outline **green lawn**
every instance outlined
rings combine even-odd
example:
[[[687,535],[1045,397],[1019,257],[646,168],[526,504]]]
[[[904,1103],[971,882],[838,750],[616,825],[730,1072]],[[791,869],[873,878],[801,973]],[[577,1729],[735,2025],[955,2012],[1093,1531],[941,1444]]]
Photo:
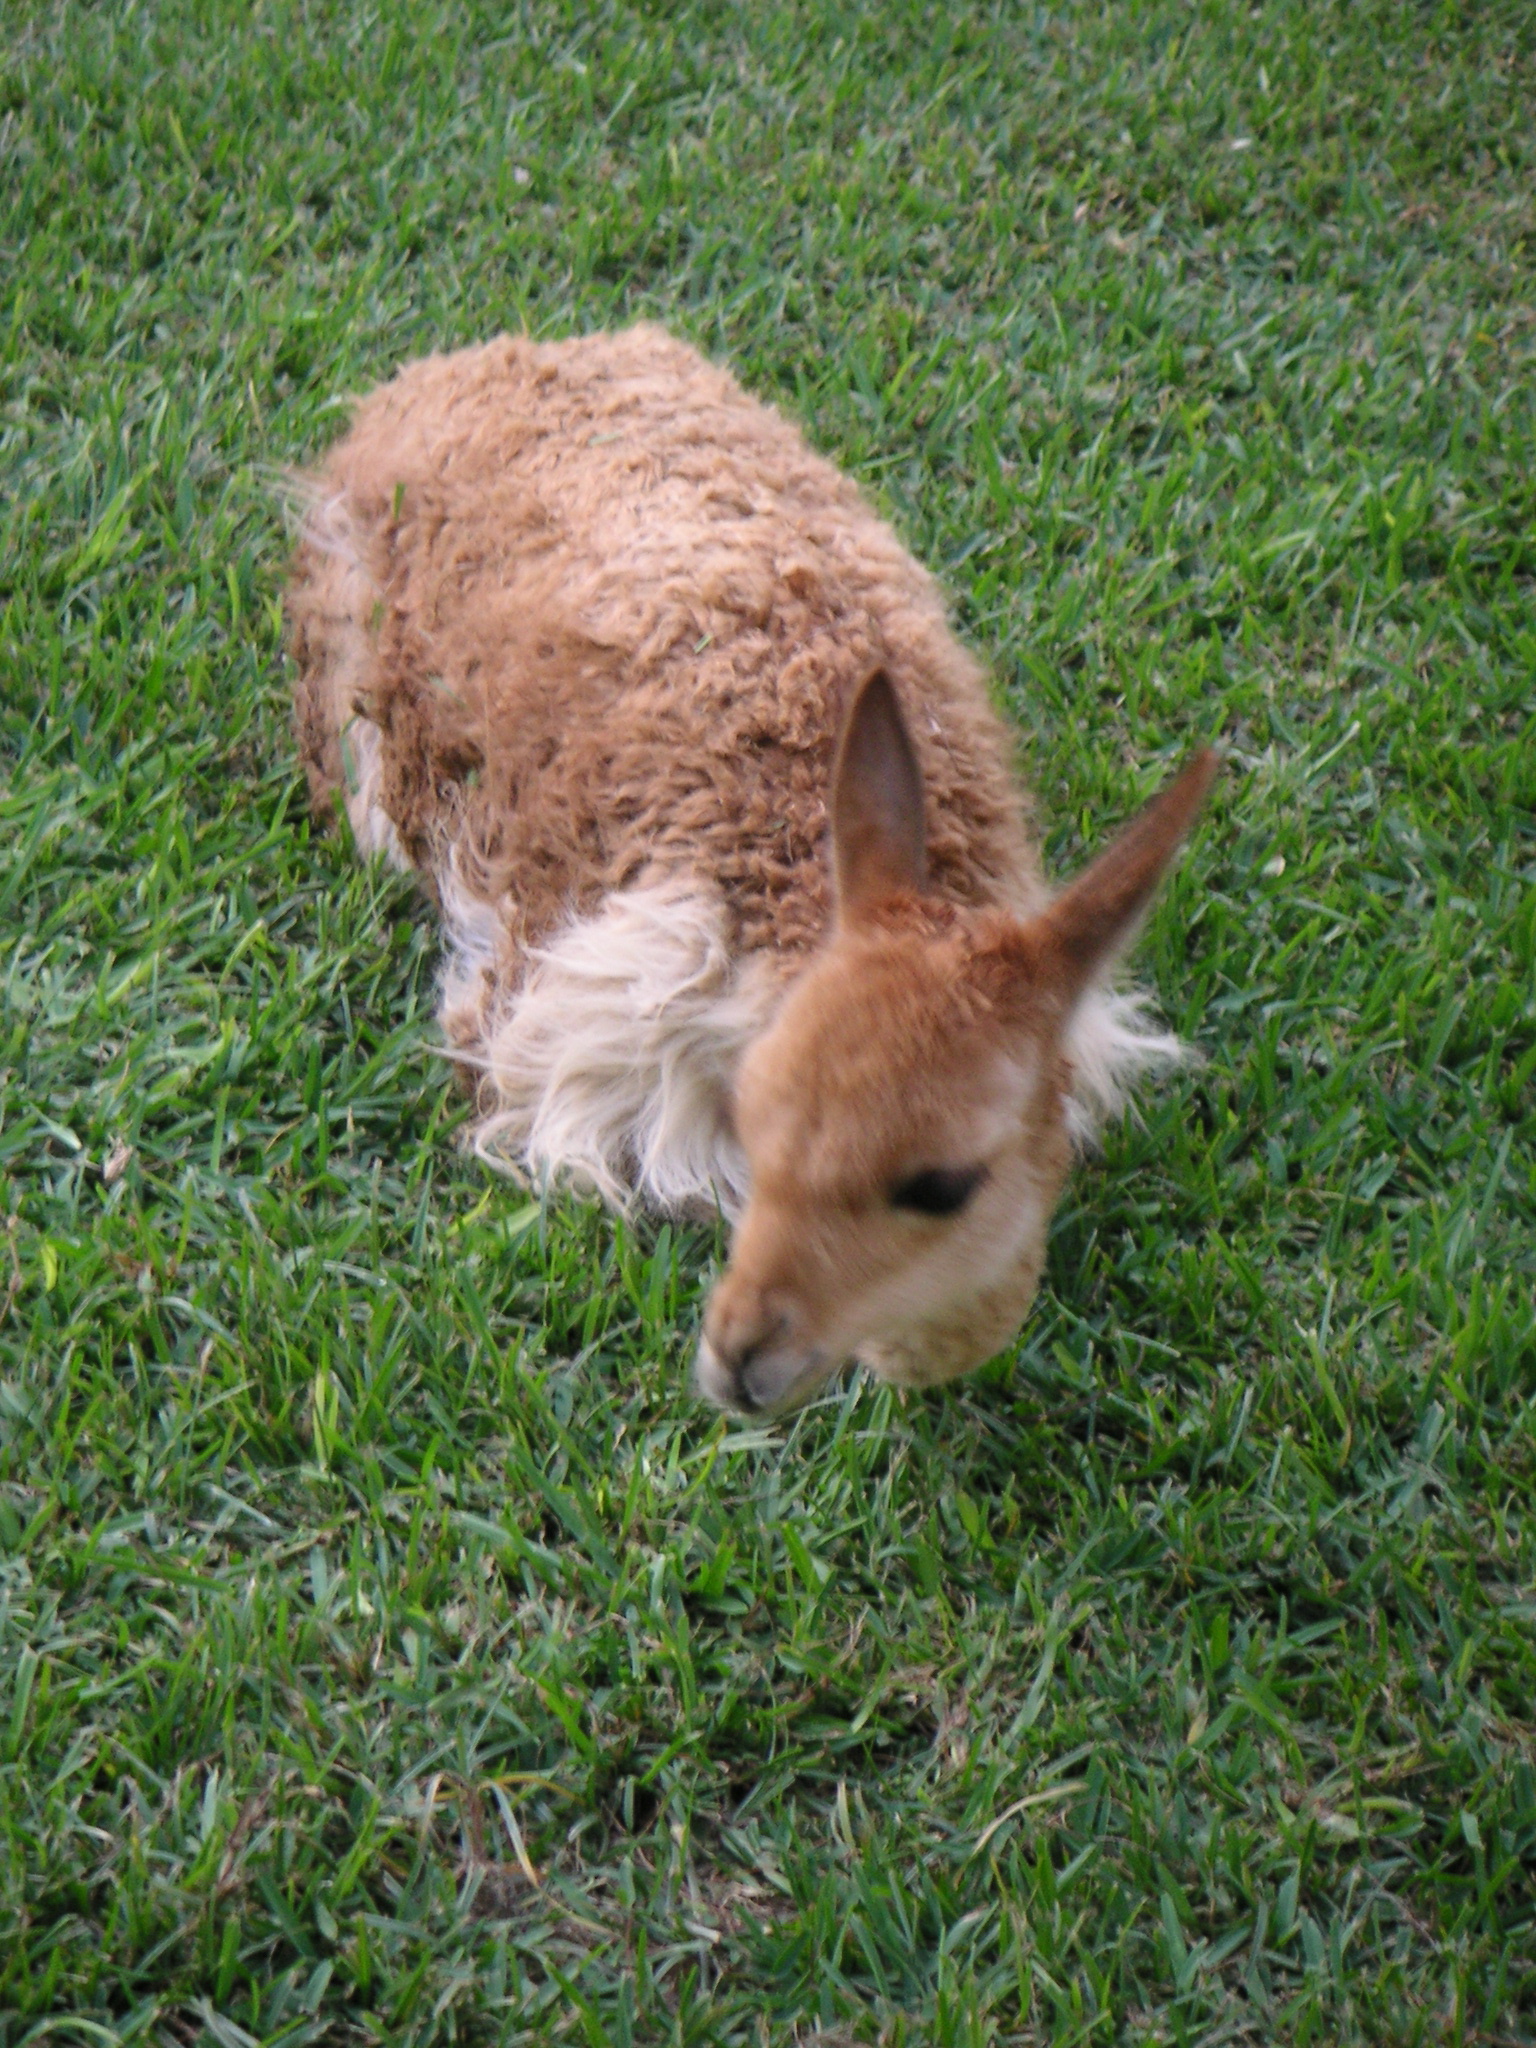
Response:
[[[1536,18],[1526,0],[1155,0],[1027,6],[289,4],[16,5],[0,38],[0,749],[0,2044],[510,2044],[1536,2042]],[[1014,717],[1055,871],[1065,872],[1194,740],[1225,734],[1232,766],[1139,958],[1205,1067],[1153,1094],[1073,1183],[1038,1309],[1014,1354],[949,1392],[910,1398],[851,1382],[784,1429],[725,1424],[688,1392],[688,1358],[717,1237],[619,1224],[572,1201],[538,1211],[455,1149],[462,1108],[433,1049],[434,929],[412,889],[311,832],[286,724],[279,473],[340,431],[347,397],[416,353],[521,326],[554,336],[644,315],[664,319],[800,418],[943,576]]]

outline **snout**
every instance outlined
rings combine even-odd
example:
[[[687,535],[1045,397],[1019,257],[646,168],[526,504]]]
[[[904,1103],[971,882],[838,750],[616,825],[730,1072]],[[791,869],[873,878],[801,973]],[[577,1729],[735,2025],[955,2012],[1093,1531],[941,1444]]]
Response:
[[[746,1414],[770,1414],[800,1405],[826,1379],[836,1363],[799,1330],[793,1309],[770,1294],[738,1284],[729,1275],[718,1284],[708,1306],[696,1364],[696,1382],[701,1393],[719,1407]]]

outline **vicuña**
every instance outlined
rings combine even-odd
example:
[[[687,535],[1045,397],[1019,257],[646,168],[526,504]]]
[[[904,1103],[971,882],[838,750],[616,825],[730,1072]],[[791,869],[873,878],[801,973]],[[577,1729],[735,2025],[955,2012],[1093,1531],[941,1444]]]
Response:
[[[1217,771],[1205,750],[1060,894],[1048,889],[981,670],[950,630],[941,591],[845,477],[723,371],[654,326],[549,344],[514,337],[414,363],[370,395],[314,477],[288,598],[301,746],[318,807],[341,793],[357,847],[419,871],[441,907],[445,949],[440,1018],[448,1048],[473,1078],[478,1152],[540,1181],[556,1175],[616,1202],[732,1219],[730,1260],[707,1305],[696,1376],[712,1401],[750,1412],[796,1405],[850,1357],[901,1386],[929,1386],[985,1361],[1010,1341],[1037,1290],[1050,1216],[1074,1153],[1140,1074],[1180,1052],[1109,979]]]

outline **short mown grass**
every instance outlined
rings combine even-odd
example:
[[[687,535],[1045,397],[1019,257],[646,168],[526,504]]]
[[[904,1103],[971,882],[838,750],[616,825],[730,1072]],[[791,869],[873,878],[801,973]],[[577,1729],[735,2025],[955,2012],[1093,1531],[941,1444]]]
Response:
[[[0,461],[0,2044],[676,2043],[1530,2042],[1536,2032],[1536,19],[1522,1],[1002,6],[317,4],[17,5],[0,49]],[[1073,1183],[1038,1309],[1014,1352],[955,1390],[913,1399],[848,1382],[786,1428],[727,1425],[690,1395],[687,1359],[719,1239],[529,1202],[455,1149],[462,1107],[433,1048],[434,929],[416,894],[310,828],[286,726],[279,475],[340,430],[348,397],[414,354],[522,326],[552,336],[645,316],[662,318],[797,416],[942,575],[1013,716],[1054,870],[1068,870],[1193,742],[1225,734],[1231,768],[1138,957],[1204,1068],[1153,1093]]]

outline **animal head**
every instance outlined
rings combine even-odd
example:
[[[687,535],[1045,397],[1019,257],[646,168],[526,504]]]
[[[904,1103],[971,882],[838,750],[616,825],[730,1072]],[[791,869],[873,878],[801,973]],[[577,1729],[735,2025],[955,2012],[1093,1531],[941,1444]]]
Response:
[[[922,779],[892,685],[878,671],[862,688],[847,720],[832,777],[831,816],[835,914],[831,937],[744,1058],[735,1093],[735,1125],[750,1167],[750,1196],[733,1234],[729,1262],[708,1303],[697,1367],[700,1390],[720,1405],[753,1413],[797,1406],[851,1357],[897,1385],[934,1385],[993,1357],[1021,1324],[1039,1283],[1051,1214],[1070,1165],[1073,1025],[1129,942],[1217,770],[1215,753],[1200,753],[1098,858],[1041,913],[1023,920],[1002,909],[961,910],[926,892]]]

